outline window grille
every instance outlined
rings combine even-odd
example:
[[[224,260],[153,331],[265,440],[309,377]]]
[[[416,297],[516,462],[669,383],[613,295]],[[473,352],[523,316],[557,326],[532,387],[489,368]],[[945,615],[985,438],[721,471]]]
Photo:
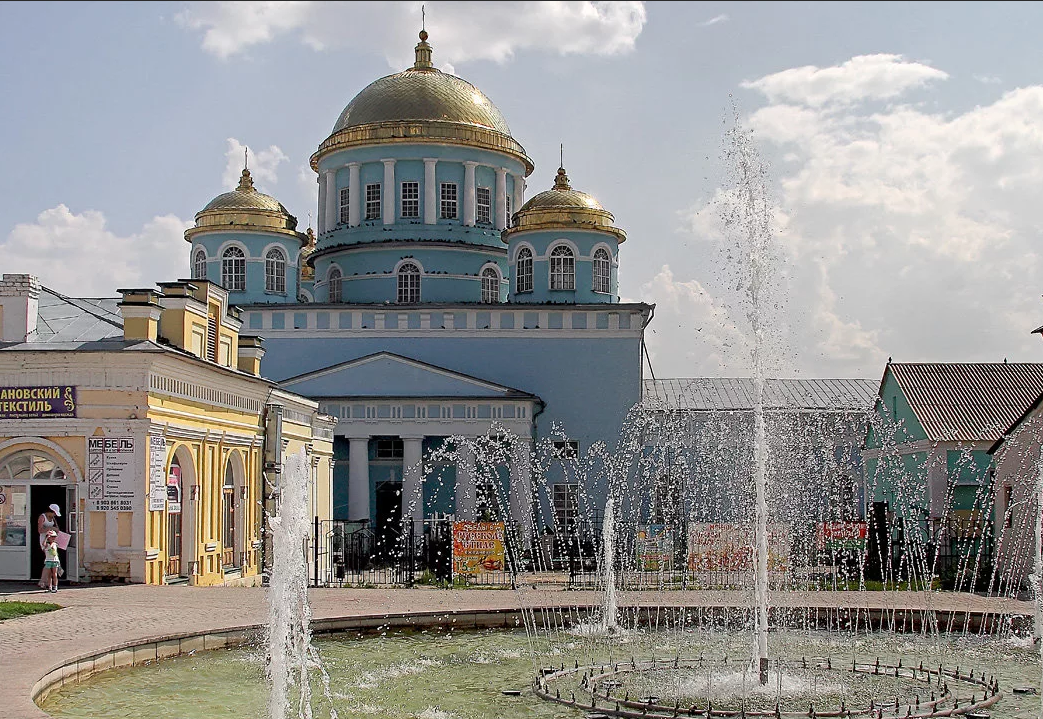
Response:
[[[608,253],[604,248],[600,248],[594,253],[593,264],[593,287],[595,292],[604,293],[609,293],[611,290],[611,261]]]
[[[482,272],[481,278],[482,300],[483,303],[498,303],[500,300],[500,278],[498,272],[493,267],[487,267]]]
[[[476,188],[476,223],[487,224],[491,224],[491,192],[489,188],[483,187]]]
[[[578,457],[579,453],[579,442],[574,440],[568,441],[553,441],[553,457],[560,459],[574,459]]]
[[[578,484],[555,483],[552,487],[553,506],[558,533],[569,533],[575,529],[578,516]]]
[[[572,251],[568,246],[560,245],[550,252],[550,290],[575,290],[575,259]]]
[[[222,255],[222,286],[229,291],[244,291],[246,270],[245,255],[243,251],[237,247],[228,247]]]
[[[328,290],[329,302],[334,303],[342,302],[342,274],[339,268],[334,267],[329,271],[328,278]]]
[[[457,219],[457,185],[454,183],[441,183],[441,219]]]
[[[286,290],[286,259],[281,250],[273,248],[266,253],[265,264],[265,279],[267,292],[285,294]]]
[[[205,250],[199,248],[194,255],[193,268],[193,279],[206,279],[207,272],[206,261],[207,258]]]
[[[375,441],[375,459],[404,459],[404,446],[403,441],[399,438],[377,438]]]
[[[521,249],[518,254],[516,262],[516,291],[520,293],[525,292],[531,292],[533,289],[533,256],[531,250],[527,247]]]
[[[415,265],[411,263],[405,263],[400,268],[398,272],[398,284],[397,299],[398,303],[412,304],[420,302],[420,289],[421,276],[419,268]]]
[[[365,220],[379,219],[381,216],[381,185],[378,183],[371,183],[366,185],[366,201]]]
[[[350,223],[350,187],[340,188],[339,221],[339,222],[346,225]]]
[[[403,218],[420,218],[419,199],[419,182],[411,181],[401,183],[401,214]]]

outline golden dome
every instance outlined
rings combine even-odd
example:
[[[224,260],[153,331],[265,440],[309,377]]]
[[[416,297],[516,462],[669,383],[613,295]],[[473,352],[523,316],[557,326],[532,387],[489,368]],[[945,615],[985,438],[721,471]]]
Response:
[[[503,232],[503,241],[507,242],[508,236],[516,232],[547,229],[594,229],[614,234],[620,243],[626,240],[626,233],[621,229],[613,226],[614,216],[589,194],[571,188],[568,177],[564,168],[559,168],[552,189],[539,193],[530,199],[514,214],[512,226]]]
[[[401,72],[378,79],[362,90],[343,110],[334,126],[331,134],[312,157],[312,167],[317,170],[319,157],[329,152],[353,146],[391,142],[455,142],[512,154],[525,165],[527,176],[534,168],[524,149],[510,134],[510,129],[504,117],[484,93],[468,81],[435,68],[431,62],[431,47],[426,41],[427,32],[422,32],[414,66]]]
[[[274,198],[256,190],[249,170],[244,168],[237,189],[218,196],[208,203],[195,217],[196,226],[185,231],[185,239],[190,241],[193,236],[201,232],[227,228],[231,226],[258,229],[292,235],[305,242],[303,234],[296,232],[297,219],[289,213],[283,205]]]

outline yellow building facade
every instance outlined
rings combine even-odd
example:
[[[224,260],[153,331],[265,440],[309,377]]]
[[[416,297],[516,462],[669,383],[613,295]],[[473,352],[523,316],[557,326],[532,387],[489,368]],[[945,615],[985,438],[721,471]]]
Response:
[[[317,403],[281,389],[258,375],[264,344],[260,338],[241,336],[237,309],[228,305],[226,290],[205,280],[162,283],[158,289],[122,290],[121,300],[83,300],[63,297],[26,275],[4,275],[0,288],[0,462],[0,579],[27,579],[38,576],[43,563],[39,539],[40,517],[51,504],[59,506],[58,528],[68,535],[62,558],[67,578],[74,581],[121,580],[157,584],[186,582],[201,585],[260,582],[266,557],[264,518],[280,485],[284,458],[302,451],[310,457],[310,511],[322,520],[331,517],[333,419],[319,413]]]

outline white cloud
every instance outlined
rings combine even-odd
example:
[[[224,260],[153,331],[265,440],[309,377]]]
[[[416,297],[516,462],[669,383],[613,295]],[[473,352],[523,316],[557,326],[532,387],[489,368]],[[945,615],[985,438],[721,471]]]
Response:
[[[977,81],[983,84],[1002,84],[1002,79],[997,76],[981,74],[975,74],[971,77]]]
[[[114,296],[118,287],[152,287],[157,282],[187,277],[189,245],[184,241],[184,232],[192,223],[170,215],[154,217],[138,231],[126,236],[119,236],[107,228],[104,213],[92,209],[77,215],[62,203],[39,214],[35,222],[18,224],[0,244],[0,266],[9,272],[37,274],[44,285],[71,296],[86,297]]]
[[[259,190],[262,183],[266,183],[269,187],[277,184],[278,180],[277,172],[279,164],[290,159],[277,145],[271,145],[266,149],[259,150],[251,148],[249,152],[249,168],[252,177]],[[224,186],[229,189],[234,189],[238,184],[244,164],[246,146],[235,138],[227,138],[228,148],[226,152],[226,166],[222,179]]]
[[[847,105],[867,100],[888,100],[933,81],[948,79],[947,73],[924,64],[906,61],[898,54],[875,54],[854,57],[838,66],[822,68],[812,65],[789,69],[754,80],[741,83],[742,87],[762,92],[771,103],[790,102],[815,107],[831,105]]]
[[[521,50],[534,50],[565,54],[617,54],[632,51],[646,21],[644,2],[501,2],[484,4],[479,14],[469,2],[427,2],[427,27],[438,65],[481,59],[504,62]],[[366,2],[206,2],[195,2],[176,16],[180,25],[203,33],[202,48],[223,59],[286,35],[318,51],[343,46],[383,53],[393,69],[402,69],[413,62],[412,48],[421,24],[421,2],[384,3]]]
[[[709,27],[716,24],[726,22],[731,18],[726,14],[719,14],[705,21],[698,23],[698,27]]]
[[[1043,86],[1023,87],[961,113],[930,111],[913,104],[878,106],[851,104],[851,100],[912,91],[919,83],[914,71],[888,85],[860,85],[839,81],[855,60],[816,72],[830,83],[803,85],[774,82],[789,70],[747,84],[763,93],[769,103],[747,118],[766,154],[786,157],[774,169],[777,236],[788,289],[786,333],[794,366],[806,375],[878,377],[887,356],[906,361],[988,361],[1040,359],[1039,340],[1028,332],[1043,323],[1041,252],[1043,225],[1038,219],[1038,199],[1043,193]],[[709,220],[714,199],[693,206],[687,224],[692,236],[709,244],[722,244]],[[702,290],[726,301],[728,273],[700,273]],[[677,293],[658,282],[648,293],[671,298]],[[665,357],[695,345],[681,336]],[[677,364],[668,373],[690,376],[686,367]]]

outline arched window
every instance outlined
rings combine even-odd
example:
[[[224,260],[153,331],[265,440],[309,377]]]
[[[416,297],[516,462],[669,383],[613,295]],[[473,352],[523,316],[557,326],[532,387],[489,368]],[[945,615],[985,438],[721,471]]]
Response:
[[[201,248],[196,250],[193,260],[193,266],[192,275],[193,279],[206,279],[207,273],[207,266],[206,262],[207,258],[205,250]]]
[[[221,274],[223,287],[230,291],[244,291],[246,270],[245,255],[241,249],[233,246],[226,249],[222,256],[222,267]]]
[[[231,458],[226,462],[226,466],[222,488],[222,563],[225,568],[238,567],[238,561],[236,539],[236,518],[235,477]]]
[[[563,245],[559,245],[553,249],[550,255],[550,290],[575,290],[575,257],[570,247]]]
[[[24,481],[34,479],[57,480],[65,480],[66,475],[57,462],[41,452],[34,450],[24,450],[13,454],[0,462],[0,485],[11,482]]]
[[[338,303],[342,302],[342,274],[340,268],[332,267],[328,274],[328,295],[330,303]]]
[[[286,259],[281,249],[273,248],[266,253],[265,262],[265,288],[267,292],[278,293],[284,294],[286,291]]]
[[[421,276],[419,268],[414,263],[405,263],[398,269],[398,281],[397,302],[411,304],[420,302],[420,288]]]
[[[492,267],[487,267],[481,272],[482,303],[498,303],[500,300],[500,276],[496,269]]]
[[[26,501],[33,480],[54,480],[63,481],[67,478],[58,463],[39,450],[23,450],[0,460],[0,495],[5,496],[5,502],[0,504],[0,547],[8,546],[27,547],[29,541],[39,541],[43,547],[43,536],[37,533],[40,528],[38,521],[42,507],[34,514]],[[63,508],[66,502],[60,501]]]
[[[594,292],[603,293],[611,293],[611,260],[608,252],[603,248],[598,248],[594,254],[593,261],[593,288]]]
[[[516,292],[520,293],[533,291],[533,256],[531,250],[524,246],[518,253],[516,263]]]

